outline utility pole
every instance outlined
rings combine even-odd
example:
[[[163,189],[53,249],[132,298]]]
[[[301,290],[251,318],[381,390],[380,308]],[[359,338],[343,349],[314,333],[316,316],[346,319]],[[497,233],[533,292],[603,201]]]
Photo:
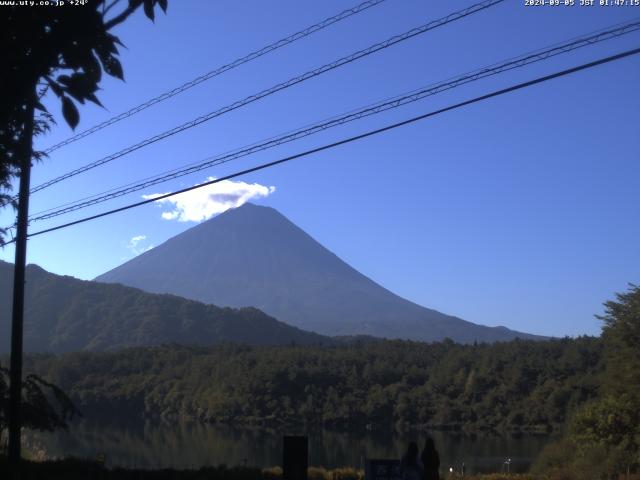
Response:
[[[22,144],[18,207],[15,255],[12,315],[10,370],[9,434],[8,457],[10,475],[12,480],[19,480],[21,463],[21,404],[22,382],[23,340],[24,298],[28,218],[31,162],[33,155],[33,149],[32,140],[35,120],[34,115],[35,89],[30,92],[25,112],[25,121],[22,136]]]

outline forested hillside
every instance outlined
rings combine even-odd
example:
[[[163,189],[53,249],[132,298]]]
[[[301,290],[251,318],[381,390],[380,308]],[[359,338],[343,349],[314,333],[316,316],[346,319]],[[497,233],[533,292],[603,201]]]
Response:
[[[329,338],[290,326],[273,318],[254,308],[231,309],[208,305],[167,294],[151,294],[134,288],[79,280],[72,277],[52,274],[35,265],[28,265],[26,275],[25,322],[24,331],[26,352],[63,352],[83,350],[107,350],[128,347],[178,343],[192,345],[210,345],[225,342],[245,343],[255,345],[269,345],[325,343],[332,342]],[[13,265],[0,260],[0,304],[11,305]],[[0,311],[0,352],[7,352],[9,348],[11,310],[3,307]]]
[[[26,369],[43,375],[67,391],[87,417],[190,419],[201,422],[225,422],[266,425],[305,423],[336,427],[390,427],[394,424],[473,430],[546,430],[560,427],[572,410],[597,394],[597,376],[601,370],[602,348],[600,339],[584,338],[540,342],[519,340],[499,344],[461,345],[448,341],[432,344],[392,341],[334,347],[307,346],[257,347],[226,345],[204,348],[173,346],[129,349],[119,352],[29,356]]]

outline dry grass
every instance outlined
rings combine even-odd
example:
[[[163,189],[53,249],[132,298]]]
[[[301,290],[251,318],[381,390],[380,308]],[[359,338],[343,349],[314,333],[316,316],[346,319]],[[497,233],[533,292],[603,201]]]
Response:
[[[495,473],[489,474],[466,475],[463,477],[458,474],[450,474],[442,478],[449,480],[460,480],[464,478],[464,480],[541,480],[540,478],[532,475],[526,474],[517,474]]]
[[[327,469],[323,467],[308,467],[308,480],[364,480],[364,471],[346,467],[345,468]],[[282,477],[282,467],[270,467],[262,470],[263,479],[272,480],[276,480]]]

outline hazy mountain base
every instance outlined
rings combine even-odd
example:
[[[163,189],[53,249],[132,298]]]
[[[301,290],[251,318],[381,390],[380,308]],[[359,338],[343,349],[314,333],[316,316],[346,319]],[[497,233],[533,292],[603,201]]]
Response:
[[[402,341],[384,341],[367,344],[332,347],[254,347],[227,345],[207,348],[171,346],[129,349],[117,352],[27,356],[25,370],[37,372],[67,391],[87,417],[102,421],[112,418],[183,420],[266,426],[302,424],[336,428],[391,428],[395,426],[440,428],[475,431],[547,431],[560,428],[573,410],[597,394],[602,348],[600,339],[585,337],[544,342],[520,341],[492,344],[462,345],[449,342],[425,344]]]

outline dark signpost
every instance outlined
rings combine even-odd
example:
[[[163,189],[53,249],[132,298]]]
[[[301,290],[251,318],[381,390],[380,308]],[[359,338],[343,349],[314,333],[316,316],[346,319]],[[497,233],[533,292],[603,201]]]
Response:
[[[401,480],[402,477],[400,471],[400,461],[391,459],[367,459],[365,466],[365,480]]]
[[[308,456],[308,437],[304,436],[283,436],[283,480],[307,480]]]

